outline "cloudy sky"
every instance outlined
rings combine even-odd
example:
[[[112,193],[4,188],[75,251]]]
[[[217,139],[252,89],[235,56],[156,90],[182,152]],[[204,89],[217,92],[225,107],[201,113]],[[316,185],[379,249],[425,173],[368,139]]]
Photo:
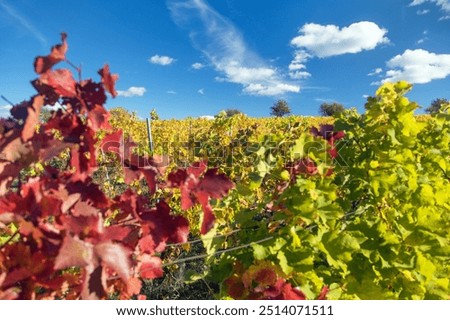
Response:
[[[35,77],[32,66],[33,56],[47,54],[51,46],[59,41],[59,32],[67,31],[69,46],[68,58],[74,65],[81,65],[83,78],[97,78],[96,71],[106,63],[121,77],[116,86],[120,96],[107,102],[108,107],[123,106],[145,118],[154,107],[162,118],[183,118],[189,116],[213,115],[226,108],[236,108],[252,116],[267,116],[273,103],[278,99],[286,99],[295,114],[316,115],[321,102],[339,102],[348,107],[356,107],[362,112],[366,97],[373,94],[379,84],[388,81],[406,80],[416,85],[409,97],[425,107],[435,98],[450,98],[450,0],[285,0],[281,1],[259,0],[206,0],[100,1],[0,0],[0,94],[16,104],[34,93],[29,81]],[[0,116],[7,115],[9,104],[0,99]],[[70,67],[62,62],[59,67]]]

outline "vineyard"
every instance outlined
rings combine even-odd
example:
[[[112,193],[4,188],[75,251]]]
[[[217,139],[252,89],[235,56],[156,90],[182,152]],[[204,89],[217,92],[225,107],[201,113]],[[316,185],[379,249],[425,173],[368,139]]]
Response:
[[[450,299],[450,105],[442,105],[440,112],[419,118],[413,114],[420,107],[406,97],[412,86],[404,81],[383,84],[367,101],[364,114],[352,108],[332,118],[297,117],[255,119],[242,115],[218,115],[214,119],[152,120],[153,151],[148,144],[146,123],[121,107],[106,111],[105,101],[116,96],[115,83],[119,78],[105,65],[98,73],[100,80],[82,79],[80,69],[76,80],[67,59],[67,39],[64,33],[60,44],[53,47],[49,55],[35,58],[34,69],[38,78],[32,81],[37,94],[12,108],[10,118],[0,120],[0,299],[393,299]],[[47,120],[40,116],[44,106],[59,106]]]

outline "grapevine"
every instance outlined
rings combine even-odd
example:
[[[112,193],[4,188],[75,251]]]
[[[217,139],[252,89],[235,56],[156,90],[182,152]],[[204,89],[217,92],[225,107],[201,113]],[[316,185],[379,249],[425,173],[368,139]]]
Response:
[[[55,69],[64,63],[75,66],[67,60],[67,35],[61,34],[61,43],[52,48],[50,54],[35,58],[34,69],[38,76],[32,83],[37,93],[29,99],[14,106],[8,119],[0,119],[0,299],[59,299],[152,298],[151,292],[144,296],[147,285],[174,267],[194,260],[203,266],[202,272],[188,276],[218,284],[217,298],[248,299],[448,299],[450,295],[450,236],[450,126],[449,105],[430,116],[414,116],[418,105],[405,97],[413,87],[404,81],[383,84],[367,101],[363,115],[352,108],[332,118],[289,117],[278,119],[252,119],[241,114],[229,118],[219,114],[215,119],[152,120],[155,151],[148,150],[144,122],[120,107],[109,111],[104,106],[108,97],[116,97],[115,83],[119,79],[106,65],[97,72],[101,80],[82,79],[80,68],[75,68],[79,79],[75,80],[70,69]],[[42,107],[59,106],[46,121],[40,117]]]

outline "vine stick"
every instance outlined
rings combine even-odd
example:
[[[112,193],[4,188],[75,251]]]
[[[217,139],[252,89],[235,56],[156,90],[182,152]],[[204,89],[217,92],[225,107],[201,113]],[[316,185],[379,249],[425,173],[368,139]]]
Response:
[[[162,267],[166,267],[172,265],[181,263],[194,260],[205,258],[211,256],[220,255],[224,253],[230,252],[242,249],[247,248],[255,244],[257,244],[265,242],[274,238],[271,236],[266,238],[243,245],[234,247],[231,248],[218,251],[211,254],[206,254],[180,259],[170,262],[163,264]]]
[[[211,237],[193,240],[181,243],[179,243],[167,244],[167,247],[173,247],[182,246],[188,244],[193,244],[201,242],[205,240],[211,240],[222,237],[226,237],[238,232],[242,230],[243,229],[235,229],[227,233],[223,234],[216,235]]]
[[[270,240],[274,238],[271,236],[263,239],[259,240],[246,244],[227,249],[222,250],[215,252],[211,254],[204,254],[185,258],[181,259],[162,264],[162,267],[167,267],[173,265],[204,258],[210,257],[223,254],[224,253],[230,252],[250,247],[253,245],[265,242]],[[116,276],[108,278],[108,280],[115,280],[120,278],[119,276]],[[148,269],[141,270],[141,272],[143,272],[151,270],[150,268]],[[139,271],[135,273],[139,274]]]

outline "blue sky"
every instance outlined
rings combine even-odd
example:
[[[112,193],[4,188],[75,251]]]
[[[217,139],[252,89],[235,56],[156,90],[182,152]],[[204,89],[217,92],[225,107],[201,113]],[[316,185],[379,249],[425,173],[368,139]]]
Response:
[[[181,118],[192,116],[213,115],[224,109],[236,108],[251,116],[268,116],[272,104],[278,99],[286,99],[295,115],[317,115],[321,102],[339,102],[348,107],[356,107],[362,112],[366,95],[372,95],[381,82],[404,79],[416,84],[409,97],[425,107],[435,98],[450,98],[450,0],[285,0],[281,1],[257,0],[205,0],[99,1],[0,0],[0,93],[16,104],[35,93],[28,81],[36,77],[31,66],[35,56],[47,54],[52,45],[59,42],[59,32],[68,32],[69,51],[67,57],[73,64],[82,65],[82,77],[98,79],[96,71],[106,63],[120,78],[116,85],[120,97],[108,100],[107,107],[122,106],[145,118],[154,107],[162,118]],[[6,115],[10,106],[0,99],[0,115]],[[69,67],[63,63],[57,67]]]

